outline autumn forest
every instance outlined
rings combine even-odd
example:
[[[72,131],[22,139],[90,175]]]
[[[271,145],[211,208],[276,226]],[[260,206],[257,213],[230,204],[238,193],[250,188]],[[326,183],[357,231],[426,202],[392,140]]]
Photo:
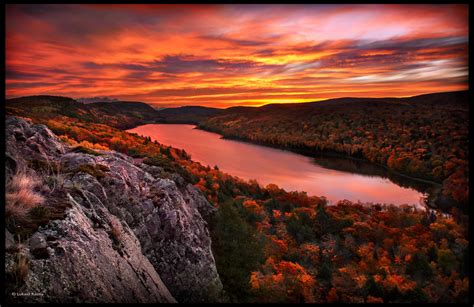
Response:
[[[238,303],[469,303],[469,93],[467,79],[467,5],[385,5],[376,10],[370,5],[305,5],[282,7],[276,6],[200,5],[150,5],[92,5],[60,6],[8,5],[7,10],[6,100],[4,104],[8,122],[16,118],[26,122],[7,129],[5,227],[13,242],[6,249],[7,260],[5,296],[12,302],[29,302],[9,294],[33,292],[37,270],[64,265],[58,252],[59,224],[84,211],[95,235],[81,234],[77,244],[100,236],[103,209],[120,222],[109,230],[110,251],[131,263],[135,256],[127,246],[136,240],[152,271],[163,279],[162,297],[187,301],[179,289],[180,267],[194,268],[205,243],[192,251],[176,243],[177,258],[170,260],[157,252],[149,253],[150,245],[161,244],[144,238],[143,233],[163,232],[171,243],[183,232],[194,244],[206,235],[218,282],[201,291],[220,295],[195,301]],[[194,125],[196,129],[219,134],[222,139],[275,149],[302,156],[327,169],[371,176],[423,194],[422,208],[397,201],[378,203],[343,198],[330,202],[326,196],[241,178],[217,165],[198,162],[195,155],[154,138],[127,130],[147,124]],[[132,208],[129,217],[116,208],[107,191],[115,171],[131,182],[138,180],[116,164],[98,163],[120,158],[149,177],[170,184],[183,201],[164,195],[170,191],[146,195],[145,181],[137,182],[142,198],[122,197],[118,203]],[[173,226],[153,229],[153,221],[135,212],[134,206],[149,208],[146,200],[153,200],[153,212],[172,204],[169,217]],[[46,295],[33,302],[64,302],[63,298],[52,296],[63,285],[61,279],[45,286]],[[75,302],[105,302],[76,290],[67,293],[78,298]],[[65,149],[48,151],[41,147],[56,138]],[[83,204],[76,199],[98,199],[106,209]],[[20,194],[27,182],[25,175],[35,179],[29,195]],[[119,179],[112,191],[129,196]],[[68,155],[77,159],[77,167],[66,170]],[[15,156],[26,143],[34,154]],[[358,161],[374,167],[374,172],[358,170]],[[194,225],[205,225],[197,231],[184,227],[186,218]],[[28,37],[31,41],[30,52],[19,47]],[[351,19],[346,33],[338,22]],[[98,46],[96,57],[90,57],[90,46]],[[130,291],[132,299],[141,301],[138,291]],[[228,18],[235,18],[236,26],[227,25]],[[76,184],[77,177],[92,183]],[[196,211],[185,206],[198,203]],[[31,25],[35,36],[25,30]],[[175,209],[184,202],[183,212]],[[212,27],[197,22],[207,20]],[[113,20],[122,17],[121,26]],[[335,181],[333,189],[343,188]],[[282,24],[293,27],[290,32]]]

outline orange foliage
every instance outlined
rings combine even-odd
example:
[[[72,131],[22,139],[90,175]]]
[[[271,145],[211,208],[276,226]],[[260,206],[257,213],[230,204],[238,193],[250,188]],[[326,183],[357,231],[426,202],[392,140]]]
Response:
[[[244,200],[243,206],[250,211],[256,213],[254,214],[260,215],[262,214],[264,209],[255,201],[253,200],[246,200],[245,202]]]
[[[391,289],[396,288],[401,292],[403,293],[410,290],[413,290],[416,285],[416,282],[407,280],[402,276],[395,274],[390,274],[388,275],[387,275],[383,282],[384,287],[388,288],[386,289]]]
[[[263,274],[260,272],[252,272],[250,282],[253,289],[259,289],[271,293],[286,293],[291,302],[299,302],[299,298],[302,297],[306,303],[310,303],[315,302],[315,298],[313,292],[316,282],[314,278],[299,264],[288,261],[281,261],[276,263],[274,259],[271,257],[267,259],[264,268],[267,273]]]
[[[369,303],[382,303],[384,302],[383,299],[378,297],[374,297],[369,295],[367,298],[366,302]]]
[[[328,293],[326,297],[327,302],[329,303],[333,303],[338,301],[339,299],[338,294],[337,296],[337,291],[333,286]]]
[[[275,210],[271,211],[273,212],[273,217],[276,219],[280,219],[280,218],[282,215],[280,210]]]

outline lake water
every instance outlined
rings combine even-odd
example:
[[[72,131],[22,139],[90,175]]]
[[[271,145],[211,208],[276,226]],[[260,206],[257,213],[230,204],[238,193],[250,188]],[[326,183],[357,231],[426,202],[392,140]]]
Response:
[[[185,150],[193,160],[212,167],[216,164],[221,171],[247,180],[255,179],[263,186],[273,183],[288,191],[306,191],[309,195],[324,196],[332,203],[345,199],[353,201],[400,204],[413,204],[419,206],[424,194],[414,189],[400,186],[387,179],[380,176],[367,175],[366,172],[356,173],[357,167],[352,167],[350,171],[330,169],[317,164],[315,159],[288,151],[232,140],[224,139],[218,134],[196,129],[194,125],[174,124],[146,124],[127,131],[145,136],[149,136],[160,143]],[[337,165],[343,164],[336,161]]]

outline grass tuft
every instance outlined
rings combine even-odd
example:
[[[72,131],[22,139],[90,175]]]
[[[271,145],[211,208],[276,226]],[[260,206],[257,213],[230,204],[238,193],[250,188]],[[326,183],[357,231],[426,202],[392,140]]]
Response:
[[[12,269],[11,273],[14,280],[17,285],[20,285],[24,283],[28,275],[29,269],[29,258],[25,255],[23,253],[19,252],[18,254],[17,252],[15,263]]]
[[[17,172],[6,185],[6,201],[5,210],[6,218],[11,220],[22,221],[27,220],[29,211],[38,206],[44,203],[45,199],[42,195],[35,191],[36,188],[40,187],[42,183],[40,179],[33,175],[25,172]]]

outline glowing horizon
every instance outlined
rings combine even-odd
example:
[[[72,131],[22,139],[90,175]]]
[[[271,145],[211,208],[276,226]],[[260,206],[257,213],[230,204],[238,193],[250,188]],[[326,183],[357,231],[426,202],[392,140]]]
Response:
[[[468,5],[192,5],[6,5],[6,98],[33,95],[57,95],[75,98],[101,96],[107,96],[123,100],[141,101],[160,106],[198,105],[221,108],[240,105],[255,106],[272,103],[308,102],[341,97],[404,97],[430,93],[464,90],[468,89]]]

